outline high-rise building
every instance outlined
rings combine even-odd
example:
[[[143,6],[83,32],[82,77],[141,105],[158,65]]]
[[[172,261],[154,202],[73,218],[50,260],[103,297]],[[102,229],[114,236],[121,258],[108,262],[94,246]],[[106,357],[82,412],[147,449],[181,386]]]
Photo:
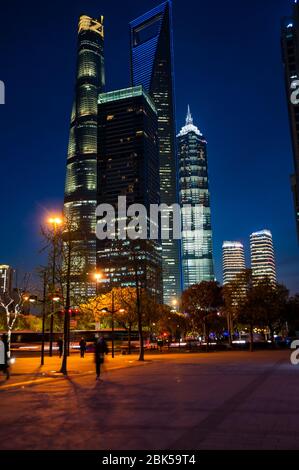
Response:
[[[181,208],[182,226],[182,262],[183,288],[185,289],[194,284],[200,283],[202,281],[210,281],[214,280],[212,245],[211,213],[209,188],[207,154],[207,142],[205,138],[198,128],[193,123],[193,119],[188,105],[188,110],[185,124],[177,136],[177,140],[179,171],[179,196]]]
[[[253,280],[256,282],[260,281],[268,277],[272,283],[276,283],[276,275],[275,260],[273,242],[272,235],[269,230],[263,230],[251,234],[250,239],[251,261],[251,265]]]
[[[175,141],[175,125],[173,71],[172,19],[171,13],[172,9],[171,0],[165,2],[139,17],[130,23],[131,57],[131,76],[132,86],[142,85],[152,98],[155,104],[158,115],[158,129],[160,164],[160,193],[161,203],[170,206],[178,202],[177,169],[177,161]],[[180,241],[172,239],[162,240],[163,288],[163,295],[164,303],[171,304],[181,293]],[[168,218],[168,213],[165,209],[162,214],[162,226],[166,226],[166,218]],[[172,228],[172,217],[169,224]]]
[[[282,33],[281,38],[282,50],[285,74],[285,79],[288,107],[291,134],[294,162],[294,173],[291,177],[292,188],[293,192],[296,218],[298,241],[299,241],[299,105],[298,92],[296,101],[291,100],[291,95],[295,89],[299,89],[299,3],[296,1],[293,6],[293,17],[284,18],[282,22]]]
[[[0,265],[0,294],[4,294],[5,293],[10,294],[12,290],[13,270],[9,265]]]
[[[160,197],[159,170],[159,156],[157,132],[158,128],[156,108],[151,98],[146,94],[141,85],[131,88],[113,91],[99,95],[98,123],[99,127],[98,182],[98,204],[109,204],[115,209],[116,240],[106,239],[97,239],[97,261],[98,269],[105,273],[105,279],[109,281],[109,287],[124,286],[132,287],[136,286],[136,270],[138,270],[138,280],[140,287],[145,288],[157,301],[162,302],[161,275],[162,268],[161,261],[161,246],[158,235],[157,240],[150,239],[148,230],[150,226],[150,205],[155,204],[159,206]],[[128,227],[133,214],[127,215],[127,208],[133,204],[140,204],[147,210],[146,225],[142,228],[146,231],[145,238],[132,242],[129,237],[121,240],[120,225]],[[125,206],[118,211],[119,196],[126,197]]]
[[[245,262],[244,247],[242,243],[235,241],[225,241],[222,248],[223,250],[223,283],[224,285],[232,281],[240,274],[246,269]]]
[[[104,40],[103,17],[97,20],[85,15],[80,17],[78,29],[78,45],[77,68],[75,95],[72,111],[68,152],[65,190],[64,207],[65,214],[71,220],[72,226],[76,225],[76,229],[73,235],[73,241],[77,246],[78,260],[76,272],[72,272],[72,288],[74,295],[92,295],[95,291],[95,285],[92,281],[90,274],[96,267],[96,235],[95,237],[97,190],[97,149],[98,145],[97,130],[97,117],[98,95],[104,88]]]

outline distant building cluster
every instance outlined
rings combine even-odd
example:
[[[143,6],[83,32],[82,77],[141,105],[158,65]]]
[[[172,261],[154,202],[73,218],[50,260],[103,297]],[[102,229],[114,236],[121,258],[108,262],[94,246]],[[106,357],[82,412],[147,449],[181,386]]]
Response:
[[[255,232],[250,235],[250,249],[251,267],[253,281],[257,283],[267,277],[274,285],[276,282],[276,272],[275,259],[272,235],[269,230],[264,230]],[[232,281],[246,269],[244,246],[240,241],[225,241],[223,244],[223,283],[224,285]]]

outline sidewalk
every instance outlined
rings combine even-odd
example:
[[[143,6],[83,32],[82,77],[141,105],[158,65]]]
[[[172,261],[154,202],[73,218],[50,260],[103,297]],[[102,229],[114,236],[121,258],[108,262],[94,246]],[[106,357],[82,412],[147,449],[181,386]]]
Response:
[[[7,382],[2,374],[0,376],[0,391],[7,390],[18,387],[23,388],[27,385],[33,385],[55,380],[63,380],[65,377],[59,372],[61,367],[62,359],[57,356],[49,357],[45,356],[45,362],[44,366],[40,366],[40,357],[17,357],[15,363],[11,368],[11,377]],[[87,354],[82,359],[79,354],[71,354],[68,358],[67,368],[69,377],[80,375],[84,375],[95,374],[94,354]],[[138,362],[138,355],[134,354],[130,355],[122,355],[118,354],[113,359],[110,355],[106,356],[103,371],[108,370],[109,371],[146,364],[150,361]]]

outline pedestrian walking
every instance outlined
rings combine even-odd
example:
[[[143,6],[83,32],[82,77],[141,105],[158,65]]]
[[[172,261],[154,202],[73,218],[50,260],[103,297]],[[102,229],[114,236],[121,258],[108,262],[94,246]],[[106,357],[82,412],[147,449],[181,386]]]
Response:
[[[104,362],[104,356],[108,354],[108,347],[104,337],[99,337],[96,339],[95,348],[95,354],[96,374],[96,380],[99,380],[100,378],[101,366]]]
[[[57,340],[57,344],[59,356],[61,359],[63,352],[63,342],[62,338],[59,338],[58,342]]]
[[[81,358],[84,358],[86,350],[86,342],[84,338],[82,337],[79,343],[80,349],[80,354]]]
[[[0,369],[6,377],[7,381],[10,377],[10,367],[9,363],[8,352],[9,348],[7,335],[4,334],[0,339]]]

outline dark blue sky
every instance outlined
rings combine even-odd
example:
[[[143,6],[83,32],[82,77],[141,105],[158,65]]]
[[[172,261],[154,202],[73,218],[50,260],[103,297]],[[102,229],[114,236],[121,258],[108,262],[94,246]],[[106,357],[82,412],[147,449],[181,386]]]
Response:
[[[299,249],[296,242],[294,214],[289,178],[293,168],[280,49],[280,18],[291,13],[291,0],[188,0],[173,0],[177,127],[182,126],[189,102],[196,123],[208,139],[210,181],[216,274],[221,279],[221,246],[224,239],[239,239],[246,245],[248,258],[249,235],[252,231],[268,228],[273,232],[277,262],[278,278],[293,291],[299,288]],[[157,4],[156,0],[113,0],[53,0],[49,2],[11,0],[1,4],[0,53],[0,79],[6,84],[6,104],[0,107],[1,199],[0,263],[7,263],[25,270],[32,270],[41,261],[38,252],[40,245],[39,226],[47,210],[60,207],[63,198],[68,131],[75,74],[77,22],[79,14],[85,13],[91,16],[105,15],[105,50],[107,90],[127,86],[129,82],[129,49],[128,22]]]

